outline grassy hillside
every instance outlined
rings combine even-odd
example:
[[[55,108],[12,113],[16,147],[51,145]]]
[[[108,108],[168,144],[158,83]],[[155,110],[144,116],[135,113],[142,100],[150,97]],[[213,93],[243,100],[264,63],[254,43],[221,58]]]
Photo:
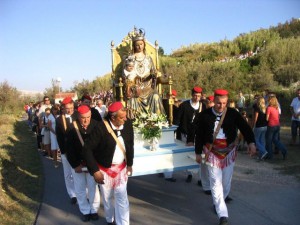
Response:
[[[0,182],[0,216],[2,225],[26,225],[33,224],[41,201],[43,188],[42,189],[43,179],[41,162],[37,150],[35,138],[24,121],[11,115],[3,114],[0,117]]]

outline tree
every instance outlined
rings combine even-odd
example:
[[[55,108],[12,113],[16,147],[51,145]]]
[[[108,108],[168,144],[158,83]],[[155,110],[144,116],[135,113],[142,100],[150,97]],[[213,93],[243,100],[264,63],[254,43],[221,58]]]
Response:
[[[300,79],[300,68],[299,64],[295,64],[297,65],[281,65],[275,72],[274,76],[274,80],[286,87],[289,87],[294,83],[298,82]]]
[[[164,56],[164,49],[161,47],[159,47],[158,52],[159,57],[160,56]]]
[[[50,88],[46,88],[44,94],[45,96],[49,96],[51,98],[49,99],[54,99],[56,94],[59,93],[59,86],[58,86],[56,81],[53,78],[51,81],[52,86]]]
[[[0,113],[7,113],[14,114],[21,111],[23,103],[20,98],[20,94],[15,87],[10,86],[8,82],[6,81],[0,83]]]

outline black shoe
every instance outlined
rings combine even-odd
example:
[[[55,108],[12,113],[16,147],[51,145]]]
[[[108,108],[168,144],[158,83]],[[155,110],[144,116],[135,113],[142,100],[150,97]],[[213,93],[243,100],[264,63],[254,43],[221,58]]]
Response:
[[[287,153],[283,154],[283,160],[286,160],[287,156]]]
[[[221,217],[219,221],[219,225],[228,225],[228,222],[227,217]]]
[[[188,175],[186,179],[187,184],[188,183],[191,183],[192,179],[192,175]]]
[[[158,173],[158,177],[162,177],[160,178],[164,177],[164,174],[163,173]]]
[[[99,218],[98,214],[96,213],[91,213],[90,215],[90,219],[93,220],[98,220]]]
[[[176,179],[174,178],[165,178],[166,181],[172,182],[176,182]]]
[[[263,159],[268,160],[272,160],[273,158],[273,156],[270,156],[269,154]]]
[[[111,222],[113,223],[107,223],[107,225],[116,225],[115,222]]]
[[[43,152],[43,156],[48,156],[48,153],[47,152]]]
[[[210,190],[206,190],[203,192],[207,195],[211,195],[211,191]]]
[[[198,180],[197,184],[202,187],[202,184],[201,180]]]
[[[225,202],[228,203],[232,201],[233,199],[231,197],[227,196],[225,199]]]
[[[73,204],[73,205],[77,203],[77,198],[76,197],[72,197],[71,200],[71,204]]]
[[[268,156],[268,152],[265,152],[260,158],[260,160],[263,160],[267,158]]]
[[[88,222],[90,219],[90,214],[84,214],[86,215],[82,215],[82,219],[80,219],[84,222]]]

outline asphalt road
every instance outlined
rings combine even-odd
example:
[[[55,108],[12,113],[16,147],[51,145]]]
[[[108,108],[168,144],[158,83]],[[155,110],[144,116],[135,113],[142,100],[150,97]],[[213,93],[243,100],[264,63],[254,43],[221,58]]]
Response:
[[[264,162],[257,162],[257,160],[251,158],[244,152],[240,152],[237,158],[230,196],[233,198],[233,201],[227,204],[229,212],[229,225],[296,225],[300,224],[300,183],[292,176],[281,174],[274,163]],[[128,184],[128,192],[130,204],[130,215],[131,225],[211,225],[218,224],[218,219],[213,210],[211,196],[205,195],[202,190],[197,184],[197,180],[194,175],[192,183],[185,183],[186,174],[182,171],[174,173],[177,183],[170,183],[159,177],[156,174],[130,178]],[[80,219],[80,213],[77,205],[71,205],[64,185],[62,165],[59,168],[55,169],[52,163],[51,159],[41,156],[44,165],[45,183],[43,200],[35,225],[70,225],[89,224],[106,225],[103,211],[102,202],[99,211],[100,220],[96,221],[91,221],[84,224]],[[280,156],[276,156],[275,162],[281,160]]]

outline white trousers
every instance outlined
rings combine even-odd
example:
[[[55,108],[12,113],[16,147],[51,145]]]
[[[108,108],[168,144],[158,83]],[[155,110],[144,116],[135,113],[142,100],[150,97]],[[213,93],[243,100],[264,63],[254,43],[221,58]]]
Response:
[[[97,213],[100,206],[100,195],[98,185],[90,174],[86,172],[78,173],[77,174],[73,168],[72,170],[72,174],[74,179],[75,191],[80,211],[84,215],[92,213]]]
[[[201,163],[200,165],[199,163],[199,167],[198,174],[199,180],[201,180],[203,190],[206,191],[207,191],[211,190],[210,186],[210,182],[209,177],[208,167],[205,163]]]
[[[198,175],[198,180],[201,180],[201,174],[200,176],[201,170],[201,165],[199,169],[188,169],[185,171],[187,175],[193,175],[193,173],[197,173]],[[187,135],[183,133],[181,133],[181,142],[182,140],[185,144],[187,141]]]
[[[100,187],[102,198],[105,214],[106,219],[107,223],[111,223],[115,220],[116,225],[128,225],[130,224],[129,219],[129,203],[127,193],[127,182],[125,182],[114,188],[111,187],[107,184],[101,184]]]
[[[61,159],[63,167],[64,177],[66,187],[68,194],[70,197],[71,198],[76,197],[75,191],[74,182],[72,174],[72,168],[67,159],[65,155],[66,154],[61,154]]]
[[[231,186],[231,181],[233,173],[234,165],[234,163],[231,163],[230,165],[224,168],[223,169],[210,166],[207,166],[209,174],[210,185],[212,194],[213,202],[213,203],[215,207],[219,218],[222,217],[228,217],[228,212],[227,207],[225,203],[225,199],[229,194]]]

